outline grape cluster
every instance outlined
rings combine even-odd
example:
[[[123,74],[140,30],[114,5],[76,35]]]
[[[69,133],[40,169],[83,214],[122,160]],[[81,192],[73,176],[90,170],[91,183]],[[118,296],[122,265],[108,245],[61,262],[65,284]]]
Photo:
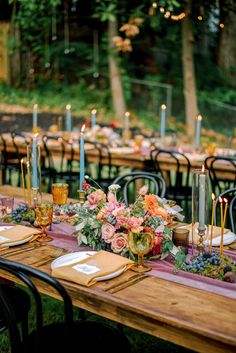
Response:
[[[32,210],[25,204],[20,204],[17,208],[13,210],[12,215],[12,220],[17,223],[21,223],[23,221],[30,222],[32,225],[34,222],[34,215]]]
[[[213,250],[212,253],[204,252],[203,254],[196,257],[190,263],[186,265],[186,270],[192,272],[202,272],[204,271],[206,266],[208,265],[212,265],[219,266],[220,264],[220,258],[215,250]]]

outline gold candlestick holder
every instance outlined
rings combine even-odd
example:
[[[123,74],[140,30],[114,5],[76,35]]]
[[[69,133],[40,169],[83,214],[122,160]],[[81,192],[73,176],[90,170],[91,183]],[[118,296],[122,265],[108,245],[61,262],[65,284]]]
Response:
[[[203,242],[204,240],[205,233],[205,229],[203,230],[198,228],[199,237],[199,241],[198,248],[200,256],[202,253],[203,255],[204,250],[205,252],[205,247]]]
[[[79,196],[79,202],[81,206],[84,204],[85,200],[85,192],[84,191],[78,190]]]

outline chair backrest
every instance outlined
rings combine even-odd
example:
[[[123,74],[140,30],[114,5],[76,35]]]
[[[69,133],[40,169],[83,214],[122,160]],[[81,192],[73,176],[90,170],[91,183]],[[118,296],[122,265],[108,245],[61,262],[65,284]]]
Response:
[[[154,173],[139,171],[141,172],[132,172],[124,174],[119,176],[113,180],[113,184],[117,184],[121,186],[121,193],[126,204],[127,205],[135,200],[138,189],[144,185],[148,185],[149,191],[161,197],[161,198],[165,196],[166,189],[166,185],[165,181],[162,176],[158,175]],[[118,192],[118,198],[120,193]]]
[[[210,156],[205,159],[204,163],[207,170],[208,168],[209,172],[209,175],[213,192],[217,194],[222,192],[233,187],[236,187],[236,157],[228,157],[214,156]]]
[[[17,282],[22,282],[29,292],[32,298],[32,304],[35,308],[35,339],[33,352],[37,353],[41,352],[40,345],[42,334],[43,334],[44,320],[45,313],[41,295],[37,287],[39,281],[45,286],[52,288],[52,291],[56,292],[60,299],[62,299],[64,308],[64,341],[64,352],[70,352],[70,333],[72,332],[73,316],[73,306],[70,297],[64,287],[53,277],[45,273],[22,264],[12,261],[6,259],[0,258],[0,269],[14,277]],[[21,353],[25,344],[22,340],[23,340],[16,322],[14,311],[11,303],[5,292],[0,289],[0,303],[9,332],[11,344],[11,353]]]
[[[181,188],[190,186],[190,176],[191,164],[187,156],[183,153],[171,150],[163,149],[157,149],[152,150],[150,156],[156,173],[161,174],[166,181],[168,187],[172,187],[177,193]],[[171,171],[166,172],[166,169],[161,166],[167,163],[171,164]],[[183,176],[184,173],[184,178]]]
[[[219,197],[223,198],[222,199],[226,198],[228,202],[228,216],[226,220],[226,224],[225,228],[229,227],[234,234],[236,230],[236,187],[225,190],[216,198],[215,209],[215,224],[221,225],[220,224],[220,217],[219,206],[220,202],[219,201]],[[217,215],[218,217],[218,222],[217,219]]]

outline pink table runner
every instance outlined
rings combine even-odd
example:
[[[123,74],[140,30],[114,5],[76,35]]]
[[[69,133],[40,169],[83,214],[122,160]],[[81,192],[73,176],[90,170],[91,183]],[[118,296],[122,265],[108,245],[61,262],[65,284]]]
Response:
[[[147,264],[151,266],[152,270],[149,272],[147,274],[188,286],[204,290],[221,295],[236,299],[236,283],[230,283],[187,272],[180,270],[176,273],[173,261],[170,257],[164,260],[147,261]],[[49,236],[54,239],[48,244],[64,248],[72,252],[79,251],[85,251],[89,249],[85,247],[78,247],[77,238],[73,236],[74,227],[68,224],[64,223],[60,223],[56,224],[52,224],[51,230],[47,232]],[[233,251],[225,250],[225,254],[229,255],[236,262],[236,255]],[[19,204],[20,200],[15,200],[15,204]],[[7,225],[6,223],[0,225]]]

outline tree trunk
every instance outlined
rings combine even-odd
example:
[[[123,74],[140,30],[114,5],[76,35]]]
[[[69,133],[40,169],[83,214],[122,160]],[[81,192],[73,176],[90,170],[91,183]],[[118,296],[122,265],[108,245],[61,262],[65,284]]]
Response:
[[[113,106],[115,117],[119,119],[122,123],[123,125],[123,120],[126,109],[122,84],[120,72],[119,68],[116,61],[116,55],[114,45],[112,38],[118,35],[117,30],[117,25],[116,21],[113,21],[109,20],[108,25],[109,47],[108,57],[109,61],[109,75],[111,90]]]
[[[194,41],[192,29],[192,22],[188,15],[191,11],[191,0],[188,0],[187,4],[186,9],[187,16],[182,20],[182,61],[183,69],[184,87],[185,109],[186,120],[187,128],[187,133],[190,137],[194,137],[195,124],[195,120],[196,116],[199,112],[197,102],[196,92],[195,73],[194,66],[193,43]]]
[[[225,72],[225,76],[228,80],[229,83],[235,87],[236,85],[236,42],[235,38],[236,30],[236,23],[235,19],[236,13],[236,4],[235,0],[220,0],[219,4],[220,6],[220,13],[221,21],[224,25],[224,28],[219,30],[218,50],[217,61],[219,67]]]

